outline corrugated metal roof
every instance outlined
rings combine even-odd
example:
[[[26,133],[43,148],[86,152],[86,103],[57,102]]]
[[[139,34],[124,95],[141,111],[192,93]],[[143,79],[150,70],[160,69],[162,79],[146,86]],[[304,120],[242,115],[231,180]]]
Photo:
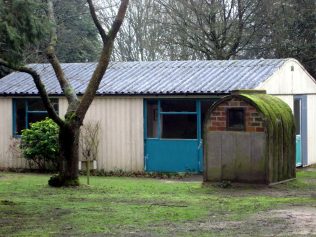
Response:
[[[228,93],[232,90],[237,89],[253,89],[270,77],[273,73],[281,67],[287,59],[259,59],[257,60],[230,60],[222,61],[218,60],[204,61],[164,61],[142,62],[115,62],[111,63],[101,83],[97,93],[103,95],[110,95],[117,94],[121,95],[182,94],[199,94]],[[19,72],[14,72],[0,80],[0,94],[5,95],[33,95],[38,93],[32,79],[28,74]],[[87,83],[91,76],[96,65],[95,63],[66,63],[61,65],[68,78],[78,94],[84,93]],[[49,64],[30,64],[29,66],[36,70],[41,76],[49,94],[56,95],[62,94],[60,87],[52,68]]]

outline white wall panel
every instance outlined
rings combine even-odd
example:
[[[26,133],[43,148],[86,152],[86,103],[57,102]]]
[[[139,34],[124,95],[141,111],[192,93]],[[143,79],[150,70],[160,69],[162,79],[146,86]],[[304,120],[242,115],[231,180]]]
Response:
[[[94,100],[85,118],[84,123],[89,121],[93,123],[100,122],[100,133],[99,131],[100,140],[98,156],[97,162],[99,170],[103,169],[107,171],[115,170],[134,171],[143,171],[144,167],[144,157],[143,153],[144,149],[143,126],[143,98],[127,97],[97,97]],[[60,114],[65,114],[67,107],[67,101],[63,98],[59,101]]]
[[[308,150],[307,154],[308,158],[308,165],[316,163],[316,95],[308,95],[307,98],[307,144]]]
[[[1,169],[12,168],[26,168],[27,166],[26,161],[18,156],[17,156],[15,152],[12,152],[12,148],[11,150],[10,147],[13,143],[12,137],[13,133],[12,126],[13,119],[12,112],[12,98],[8,97],[0,97],[0,135],[1,133],[0,142],[0,167]]]
[[[268,94],[276,94],[280,95],[285,94],[305,94],[316,93],[316,84],[314,80],[299,63],[295,60],[289,60],[276,72],[267,80],[255,89],[266,89]]]

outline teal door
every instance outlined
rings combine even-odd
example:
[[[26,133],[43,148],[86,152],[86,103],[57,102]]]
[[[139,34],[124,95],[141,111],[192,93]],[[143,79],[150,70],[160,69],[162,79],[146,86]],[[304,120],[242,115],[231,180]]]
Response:
[[[296,135],[296,166],[299,167],[297,166],[302,166],[302,162],[301,147],[301,135]]]
[[[190,99],[149,99],[144,101],[144,115],[145,159],[145,171],[150,172],[201,172],[203,169],[203,154],[202,125],[204,116],[208,108],[214,103],[215,99],[202,100]]]
[[[176,139],[172,140],[164,139],[148,139],[146,142],[146,147],[147,153],[145,157],[146,171],[151,172],[200,172],[202,167],[201,166],[201,161],[199,155],[198,143],[197,139],[190,139],[186,140]]]
[[[294,115],[296,130],[296,165],[297,167],[306,165],[308,163],[307,160],[307,100],[306,96],[295,96],[294,101]]]

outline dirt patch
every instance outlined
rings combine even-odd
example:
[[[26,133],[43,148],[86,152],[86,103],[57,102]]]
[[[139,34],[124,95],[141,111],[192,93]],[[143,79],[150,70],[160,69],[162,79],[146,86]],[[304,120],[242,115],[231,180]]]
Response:
[[[222,221],[218,223],[201,223],[199,226],[205,230],[208,230],[214,232],[220,231],[221,232],[223,231],[227,233],[234,233],[235,236],[316,236],[316,207],[305,207],[290,207],[278,210],[273,210],[265,212],[261,212],[257,214],[250,216],[246,219],[242,221],[237,222],[227,221],[228,222]]]
[[[197,236],[201,235],[220,236],[244,236],[242,237],[262,236],[316,236],[316,207],[309,207],[303,206],[299,207],[295,206],[292,206],[281,209],[257,213],[239,221],[226,221],[217,216],[211,216],[204,221],[197,222],[197,221],[177,223],[179,224],[171,223],[162,223],[149,227],[145,232],[152,234],[147,236]],[[125,236],[144,236],[139,232],[135,232],[134,235],[130,232],[126,232],[123,234],[130,233]],[[166,232],[162,234],[156,232],[156,230],[161,229],[162,224]]]
[[[236,229],[232,229],[237,235],[256,236],[316,236],[316,207],[289,207],[283,209],[277,210],[273,210],[256,214],[251,216],[242,222],[240,226]]]

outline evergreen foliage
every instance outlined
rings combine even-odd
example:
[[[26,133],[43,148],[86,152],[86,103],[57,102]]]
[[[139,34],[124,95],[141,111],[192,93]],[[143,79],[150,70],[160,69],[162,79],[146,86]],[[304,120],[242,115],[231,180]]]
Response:
[[[56,52],[61,62],[92,62],[96,61],[98,56],[101,49],[101,43],[98,37],[98,33],[90,15],[88,6],[86,4],[86,0],[69,0],[65,1],[61,0],[56,0],[54,6],[56,18],[57,30],[58,43],[56,47]]]
[[[37,42],[44,37],[47,32],[48,23],[44,14],[43,10],[44,10],[43,6],[40,1],[34,0],[9,0],[11,1],[0,0],[0,58],[4,59],[9,62],[13,64],[18,64],[22,62],[25,49],[30,45],[28,44],[33,44]]]
[[[48,118],[45,119],[45,120],[37,122],[31,124],[30,128],[22,131],[21,144],[22,152],[24,157],[29,161],[31,165],[36,164],[39,169],[44,170],[57,170],[58,163],[59,149],[58,139],[59,129],[58,125]]]

